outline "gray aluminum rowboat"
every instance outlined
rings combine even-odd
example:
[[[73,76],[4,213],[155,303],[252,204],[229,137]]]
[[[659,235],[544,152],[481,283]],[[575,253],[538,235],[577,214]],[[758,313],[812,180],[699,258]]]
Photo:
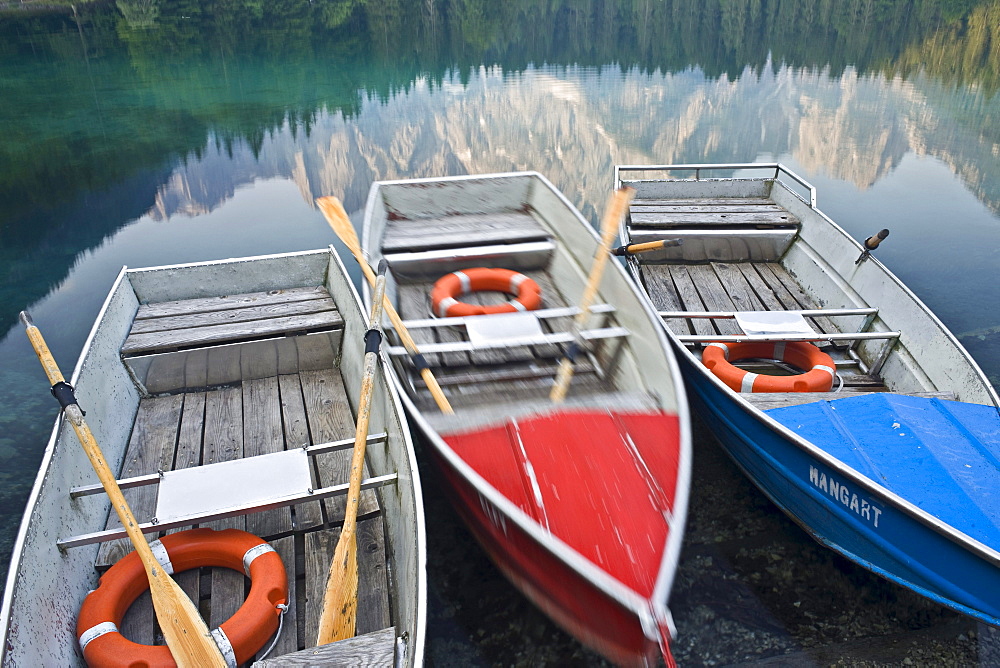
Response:
[[[343,514],[368,319],[335,251],[325,250],[121,271],[87,341],[71,381],[89,423],[149,540],[188,526],[243,529],[268,541],[282,559],[289,581],[289,607],[269,658],[260,661],[270,639],[246,661],[255,665],[363,662],[367,665],[422,666],[425,620],[425,535],[421,491],[411,441],[396,392],[381,368],[376,376],[358,531],[360,577],[356,637],[315,649],[317,618]],[[15,545],[2,611],[3,665],[83,666],[77,626],[78,610],[103,571],[131,550],[88,461],[67,422],[59,418],[46,450]],[[194,569],[175,574],[178,584],[196,596],[209,628],[216,628],[244,603],[246,583],[243,573],[222,568]],[[158,634],[147,592],[125,614],[121,634],[138,644],[153,645]]]

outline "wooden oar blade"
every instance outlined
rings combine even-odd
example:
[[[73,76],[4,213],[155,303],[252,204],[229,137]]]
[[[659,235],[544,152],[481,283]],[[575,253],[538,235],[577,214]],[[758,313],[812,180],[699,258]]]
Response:
[[[194,604],[176,582],[167,576],[161,568],[155,568],[148,576],[152,601],[157,620],[172,656],[180,668],[199,668],[207,666],[227,666],[228,664],[223,658],[208,628]]]
[[[325,196],[316,199],[317,204],[330,226],[341,240],[355,256],[361,253],[360,243],[356,231],[339,199],[331,196]]]
[[[352,530],[350,535],[341,534],[331,564],[317,636],[317,646],[353,637],[356,631],[358,576],[356,537]]]

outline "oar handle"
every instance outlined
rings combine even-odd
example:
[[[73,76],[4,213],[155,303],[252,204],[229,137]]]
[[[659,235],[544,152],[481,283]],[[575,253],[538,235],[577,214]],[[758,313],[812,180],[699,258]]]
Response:
[[[613,249],[612,253],[617,256],[628,256],[643,252],[669,247],[682,246],[683,240],[679,238],[673,239],[666,239],[648,242],[623,245]]]

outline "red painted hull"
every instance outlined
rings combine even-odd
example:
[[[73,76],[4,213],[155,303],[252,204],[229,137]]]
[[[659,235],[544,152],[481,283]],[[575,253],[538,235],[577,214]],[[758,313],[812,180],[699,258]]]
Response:
[[[472,431],[441,435],[448,447],[537,525],[541,532],[527,532],[511,515],[481,494],[478,480],[467,476],[438,451],[435,460],[447,481],[457,509],[484,549],[515,586],[569,633],[619,665],[643,665],[661,657],[659,641],[645,634],[636,607],[642,608],[649,620],[669,538],[679,471],[678,417],[662,412],[562,411]],[[599,568],[608,578],[591,578],[570,563]],[[619,599],[611,595],[608,588],[619,590]],[[620,601],[622,591],[631,605]]]

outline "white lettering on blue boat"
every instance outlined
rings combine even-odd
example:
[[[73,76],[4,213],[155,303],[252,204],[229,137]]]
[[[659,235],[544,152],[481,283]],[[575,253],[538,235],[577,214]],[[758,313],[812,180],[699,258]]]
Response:
[[[882,510],[870,501],[851,491],[846,484],[829,477],[814,466],[810,466],[809,475],[809,482],[815,487],[841,503],[848,509],[867,521],[871,522],[876,529],[879,525],[879,520]]]

